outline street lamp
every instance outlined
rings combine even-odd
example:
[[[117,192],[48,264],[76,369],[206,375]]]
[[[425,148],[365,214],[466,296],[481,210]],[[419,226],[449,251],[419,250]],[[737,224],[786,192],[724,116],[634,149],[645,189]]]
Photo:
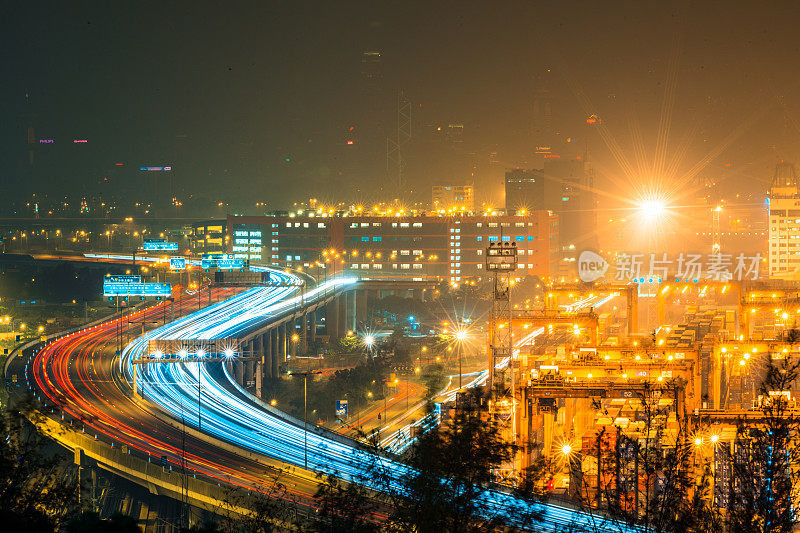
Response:
[[[370,334],[364,335],[363,342],[367,352],[371,354],[373,347],[375,343],[375,339],[374,335]]]
[[[320,373],[319,371],[289,371],[289,374],[296,375],[302,375],[304,380],[304,453],[304,468],[308,469],[307,444],[307,380],[308,376]]]
[[[467,337],[467,332],[464,328],[456,330],[456,335],[457,343],[459,366],[459,393],[462,386],[462,361],[463,343]]]

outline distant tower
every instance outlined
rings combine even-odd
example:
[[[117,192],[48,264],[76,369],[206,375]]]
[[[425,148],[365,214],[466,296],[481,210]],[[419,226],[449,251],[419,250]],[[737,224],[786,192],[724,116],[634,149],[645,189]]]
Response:
[[[35,160],[35,153],[34,149],[36,142],[35,133],[33,123],[35,116],[32,112],[32,108],[30,98],[30,93],[25,93],[25,116],[27,124],[27,137],[26,139],[28,147],[28,162],[29,166],[33,167]]]
[[[401,89],[399,93],[397,103],[397,126],[394,138],[387,138],[387,145],[386,166],[387,178],[394,181],[396,186],[398,195],[401,195],[405,186],[405,170],[407,165],[406,156],[406,149],[411,140],[411,105],[410,101]]]
[[[557,141],[555,131],[553,114],[555,106],[555,100],[551,86],[552,72],[548,68],[547,71],[537,76],[534,81],[535,88],[532,97],[529,137],[531,145],[529,149],[532,165],[539,168],[543,161],[543,154],[549,154],[556,150],[555,145]]]

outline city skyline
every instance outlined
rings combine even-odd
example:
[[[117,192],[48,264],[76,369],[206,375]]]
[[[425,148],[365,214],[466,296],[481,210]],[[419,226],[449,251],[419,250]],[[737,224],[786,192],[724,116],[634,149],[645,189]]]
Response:
[[[496,10],[477,3],[462,11],[410,2],[394,8],[371,4],[315,5],[317,16],[304,19],[304,9],[288,5],[231,7],[226,25],[214,25],[213,6],[198,4],[190,10],[161,6],[136,11],[117,5],[86,13],[55,4],[41,15],[17,6],[7,39],[31,44],[6,65],[9,80],[2,93],[3,113],[10,117],[0,131],[6,151],[0,162],[13,194],[47,183],[50,192],[80,189],[91,195],[105,189],[117,194],[129,193],[141,166],[173,166],[170,181],[157,188],[159,194],[237,201],[260,190],[275,210],[302,199],[290,189],[275,186],[303,178],[328,202],[376,202],[399,196],[427,199],[429,184],[475,184],[477,200],[503,204],[502,176],[509,167],[542,168],[536,152],[544,145],[568,158],[588,152],[597,172],[597,188],[624,203],[630,170],[668,181],[686,173],[758,190],[770,184],[766,177],[777,160],[797,160],[797,118],[790,102],[798,84],[783,60],[791,53],[791,36],[780,10],[751,14],[733,7],[721,13],[707,7],[618,5],[600,11],[588,4],[570,11],[515,2]],[[410,102],[412,141],[406,146],[403,194],[394,185],[396,170],[387,166],[387,140],[396,141],[397,100],[401,90]],[[604,132],[588,129],[585,119],[599,116]],[[28,127],[32,127],[34,165],[30,165]],[[728,29],[742,33],[735,43],[724,40]],[[654,31],[642,32],[647,20],[660,20]],[[576,139],[576,147],[567,149],[565,139]],[[139,45],[127,46],[134,35]]]

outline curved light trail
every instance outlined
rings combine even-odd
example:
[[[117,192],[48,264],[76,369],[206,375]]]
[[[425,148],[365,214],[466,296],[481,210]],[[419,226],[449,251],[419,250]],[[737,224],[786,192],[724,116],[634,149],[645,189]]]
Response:
[[[364,483],[370,470],[377,464],[391,474],[389,480],[397,487],[410,468],[397,461],[362,450],[354,443],[315,428],[306,433],[301,422],[276,413],[238,386],[223,362],[148,363],[140,365],[139,384],[142,395],[175,420],[201,430],[203,434],[256,454],[259,460],[246,453],[234,454],[197,438],[181,449],[175,445],[176,432],[174,426],[157,423],[161,416],[144,402],[130,402],[130,385],[116,379],[110,364],[100,365],[102,348],[115,339],[118,318],[85,331],[63,337],[45,346],[27,366],[38,388],[69,416],[80,419],[94,431],[149,455],[167,455],[173,463],[177,457],[191,469],[221,482],[255,489],[263,482],[265,470],[282,471],[280,464],[303,465],[307,445],[309,470]],[[150,340],[197,341],[237,337],[299,308],[302,302],[311,302],[357,280],[341,277],[300,295],[298,286],[277,286],[252,289],[152,330],[129,344],[115,364],[125,380],[131,381],[134,358],[145,356]],[[543,513],[543,522],[554,527],[591,528],[598,531],[619,531],[619,525],[585,513],[550,504],[536,504],[534,508]],[[500,490],[487,490],[481,495],[482,507],[491,515],[528,505],[511,494]],[[301,499],[313,496],[313,485],[299,473],[289,484],[289,492]],[[145,317],[166,317],[168,305],[162,303],[140,312]],[[273,270],[270,274],[289,285],[298,280],[292,274]],[[479,375],[469,385],[476,385],[486,377]],[[72,378],[77,373],[79,384]]]

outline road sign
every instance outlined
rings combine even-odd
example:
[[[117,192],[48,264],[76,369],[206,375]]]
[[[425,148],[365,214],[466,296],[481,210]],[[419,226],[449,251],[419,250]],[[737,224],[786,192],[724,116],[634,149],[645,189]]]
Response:
[[[106,277],[103,282],[126,283],[141,283],[141,276],[137,275],[111,275]]]
[[[224,269],[242,269],[245,267],[245,263],[244,259],[235,259],[234,254],[216,253],[207,253],[202,255],[201,266],[205,270],[213,268]]]
[[[170,257],[170,266],[171,270],[184,270],[186,267],[186,261],[184,257]]]
[[[126,297],[130,296],[157,297],[166,297],[171,296],[172,288],[170,283],[149,283],[135,282],[131,283],[108,281],[104,281],[103,288],[103,295],[109,297],[121,296]]]
[[[348,400],[336,400],[336,416],[341,416],[346,417],[348,413]]]
[[[165,239],[145,239],[143,242],[143,250],[148,251],[178,251],[178,244],[176,243],[169,242]]]

